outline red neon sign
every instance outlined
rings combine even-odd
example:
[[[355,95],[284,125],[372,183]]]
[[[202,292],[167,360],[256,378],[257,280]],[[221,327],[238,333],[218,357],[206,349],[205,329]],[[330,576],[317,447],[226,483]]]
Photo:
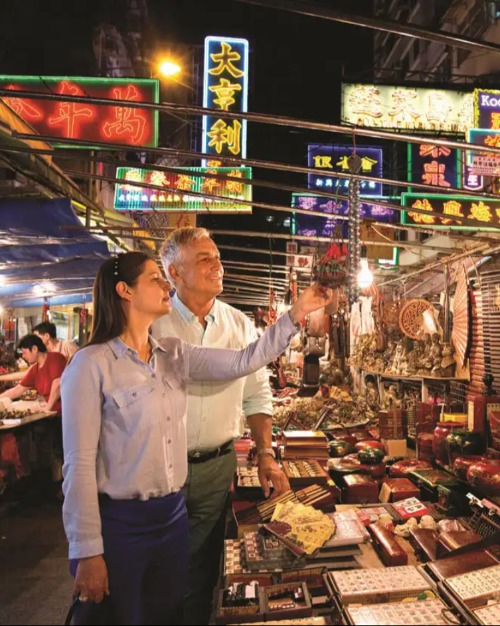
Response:
[[[132,108],[121,105],[112,106],[98,104],[51,100],[42,100],[8,97],[3,100],[40,134],[61,137],[60,145],[64,145],[64,139],[79,139],[99,143],[120,143],[140,147],[156,147],[158,143],[158,112],[150,109]],[[157,80],[124,78],[115,79],[105,78],[35,77],[11,76],[0,76],[0,88],[15,91],[24,91],[111,99],[135,102],[159,103],[159,85]]]

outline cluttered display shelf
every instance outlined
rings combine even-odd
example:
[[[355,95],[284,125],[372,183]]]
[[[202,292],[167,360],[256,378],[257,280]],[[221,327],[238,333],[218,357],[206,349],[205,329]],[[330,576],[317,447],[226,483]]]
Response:
[[[425,376],[409,376],[390,374],[362,368],[357,368],[366,374],[376,375],[382,378],[391,379],[414,381],[420,381],[431,380],[439,382],[440,381],[447,381],[466,382],[470,381],[468,377],[447,377]]]

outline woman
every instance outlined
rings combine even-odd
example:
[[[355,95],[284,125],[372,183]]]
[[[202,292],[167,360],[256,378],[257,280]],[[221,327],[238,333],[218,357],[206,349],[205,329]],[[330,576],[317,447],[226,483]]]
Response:
[[[231,380],[257,370],[280,354],[297,331],[296,324],[309,312],[325,305],[331,293],[320,287],[311,287],[305,290],[290,311],[260,339],[243,350],[223,350],[195,347],[173,337],[156,342],[147,332],[154,319],[170,312],[169,283],[164,280],[156,263],[143,253],[131,252],[108,260],[100,267],[94,286],[94,314],[92,334],[88,345],[74,356],[62,378],[64,457],[64,523],[69,545],[72,572],[75,576],[74,595],[81,595],[74,623],[106,623],[105,610],[111,610],[115,624],[177,624],[185,583],[187,556],[187,514],[180,490],[187,476],[186,427],[186,379]]]

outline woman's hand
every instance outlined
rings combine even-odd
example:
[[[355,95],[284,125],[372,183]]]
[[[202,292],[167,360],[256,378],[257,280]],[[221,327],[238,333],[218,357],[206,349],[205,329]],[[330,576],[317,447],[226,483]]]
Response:
[[[107,568],[104,559],[102,555],[79,559],[73,589],[73,596],[79,595],[81,603],[89,601],[96,603],[100,603],[105,595],[109,595],[109,588]]]
[[[301,322],[307,314],[324,307],[330,302],[333,296],[333,290],[329,288],[322,286],[317,283],[314,283],[310,286],[302,291],[297,301],[292,307],[289,312],[291,318],[294,323]]]

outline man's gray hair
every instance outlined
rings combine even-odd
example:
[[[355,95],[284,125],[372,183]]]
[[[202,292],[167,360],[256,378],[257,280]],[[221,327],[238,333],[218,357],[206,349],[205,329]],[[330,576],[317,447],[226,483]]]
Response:
[[[212,238],[210,233],[206,228],[188,227],[176,229],[163,244],[160,251],[160,255],[163,267],[168,278],[172,280],[168,268],[170,264],[178,264],[182,255],[182,246],[188,246],[195,241],[203,237]]]

